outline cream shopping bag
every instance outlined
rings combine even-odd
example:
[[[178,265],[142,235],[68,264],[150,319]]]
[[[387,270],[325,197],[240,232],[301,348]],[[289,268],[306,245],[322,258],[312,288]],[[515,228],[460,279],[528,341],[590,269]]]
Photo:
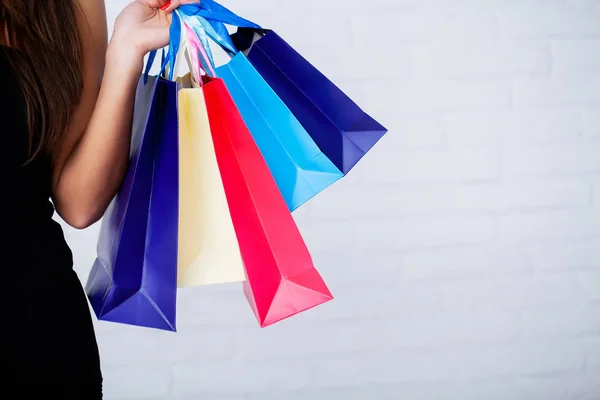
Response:
[[[230,282],[245,281],[246,277],[237,239],[224,190],[213,144],[203,92],[201,88],[182,88],[178,94],[179,126],[179,166],[180,170],[179,185],[179,238],[178,287],[196,286]]]

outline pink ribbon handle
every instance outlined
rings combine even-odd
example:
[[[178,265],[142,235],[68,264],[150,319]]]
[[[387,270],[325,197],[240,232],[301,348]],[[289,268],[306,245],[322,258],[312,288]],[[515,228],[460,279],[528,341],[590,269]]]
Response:
[[[193,67],[196,71],[191,71],[196,73],[196,78],[200,81],[199,84],[202,84],[201,73],[203,71],[199,57],[200,55],[203,60],[208,67],[209,71],[204,71],[209,75],[216,78],[216,74],[210,62],[206,51],[200,42],[194,31],[187,25],[182,21],[182,26],[185,27],[187,40],[187,46],[190,51],[190,56],[192,59]]]

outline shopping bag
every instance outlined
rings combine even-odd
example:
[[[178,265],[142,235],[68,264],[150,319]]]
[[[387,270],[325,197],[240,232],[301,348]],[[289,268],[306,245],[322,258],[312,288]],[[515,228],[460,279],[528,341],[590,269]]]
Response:
[[[205,18],[214,29],[208,34],[215,35],[215,40],[235,54],[235,50],[246,52],[249,60],[275,93],[279,96],[306,130],[321,150],[335,165],[342,173],[347,174],[356,164],[379,140],[388,130],[366,113],[331,81],[296,51],[274,31],[263,29],[251,22],[239,17],[213,0],[204,0],[200,3],[181,6],[179,11],[187,16]],[[224,23],[239,27],[237,32],[226,38]]]
[[[248,280],[244,284],[244,292],[261,326],[265,327],[283,319],[331,300],[332,295],[314,266],[311,257],[292,216],[263,158],[222,79],[211,79],[203,87],[213,142],[219,168]]]
[[[242,281],[246,279],[244,268],[215,153],[203,91],[195,88],[183,88],[178,92],[179,138],[180,149],[179,158],[180,173],[179,186],[179,249],[178,286],[183,287]]]
[[[171,34],[171,41],[179,39],[179,45],[171,46],[179,51],[175,60],[185,58],[188,62],[190,73],[178,80],[181,88],[178,94],[179,140],[180,149],[179,156],[179,236],[178,287],[185,287],[244,281],[246,277],[242,260],[215,154],[203,91],[193,81],[202,83],[200,75],[201,67],[199,53],[189,50],[189,40],[194,40],[195,36],[186,34],[188,30],[175,15],[172,25],[173,30],[180,30]]]
[[[131,161],[123,185],[104,216],[97,248],[98,255],[91,270],[86,286],[86,291],[93,309],[98,319],[140,326],[175,331],[176,325],[178,194],[177,83],[151,76],[147,81],[141,79],[137,86],[132,134],[132,150]]]
[[[190,58],[196,61],[196,79],[202,86],[218,168],[223,184],[247,278],[244,284],[244,291],[261,326],[264,327],[330,300],[332,296],[313,264],[307,248],[280,192],[261,154],[238,111],[222,79],[215,78],[209,62],[208,76],[200,77],[200,59],[208,56],[200,40],[196,40],[192,33],[187,43],[192,49]],[[178,13],[173,14],[173,27],[180,24]],[[181,32],[187,32],[183,25]],[[181,33],[172,33],[172,37]]]
[[[216,68],[216,74],[223,79],[242,117],[260,150],[288,206],[289,210],[293,211],[310,199],[328,187],[343,176],[339,169],[324,155],[311,137],[285,104],[270,87],[252,65],[243,53],[239,52],[227,64]],[[192,25],[196,32],[205,28],[200,20],[183,15],[183,21]]]
[[[202,90],[193,88],[192,81],[189,74],[183,77],[176,76],[178,69],[178,60],[187,59],[189,70],[194,71],[193,63],[199,64],[198,54],[188,52],[188,37],[185,26],[181,24],[177,15],[173,15],[170,33],[169,51],[163,57],[161,73],[176,81],[180,89],[178,93],[179,143],[179,198],[177,287],[197,286],[245,280],[245,273],[217,164]],[[153,50],[150,54],[144,74],[145,79],[148,79],[150,68],[157,53]]]

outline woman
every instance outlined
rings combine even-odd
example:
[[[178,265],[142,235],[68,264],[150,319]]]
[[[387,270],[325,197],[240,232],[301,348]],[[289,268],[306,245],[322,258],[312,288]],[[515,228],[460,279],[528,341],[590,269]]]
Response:
[[[18,398],[101,399],[102,383],[98,351],[88,305],[80,282],[72,268],[72,257],[59,225],[52,221],[54,209],[70,225],[81,230],[98,221],[118,190],[127,168],[135,90],[143,65],[143,57],[148,51],[168,45],[171,12],[181,4],[194,0],[136,0],[126,7],[117,19],[111,40],[108,45],[104,0],[1,0],[0,5],[0,129],[4,143],[4,160],[11,164],[15,178],[4,188],[10,199],[9,219],[10,244],[3,277],[10,298],[3,315],[7,336],[2,345],[3,376],[8,384],[2,384],[3,393],[18,390]]]

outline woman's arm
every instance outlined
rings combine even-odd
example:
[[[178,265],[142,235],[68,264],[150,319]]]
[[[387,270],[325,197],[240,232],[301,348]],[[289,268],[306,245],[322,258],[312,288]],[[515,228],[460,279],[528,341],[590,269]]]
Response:
[[[164,5],[168,0],[138,0],[129,5],[121,14],[117,20],[111,42],[107,45],[106,15],[103,0],[78,0],[81,7],[81,35],[83,44],[84,86],[81,101],[74,113],[68,130],[54,159],[53,182],[53,200],[58,214],[70,225],[81,230],[99,220],[122,183],[127,167],[136,87],[143,67],[143,56],[150,50],[166,46],[169,38],[170,12],[180,4],[178,0],[172,1],[170,7],[164,11],[155,9]]]

